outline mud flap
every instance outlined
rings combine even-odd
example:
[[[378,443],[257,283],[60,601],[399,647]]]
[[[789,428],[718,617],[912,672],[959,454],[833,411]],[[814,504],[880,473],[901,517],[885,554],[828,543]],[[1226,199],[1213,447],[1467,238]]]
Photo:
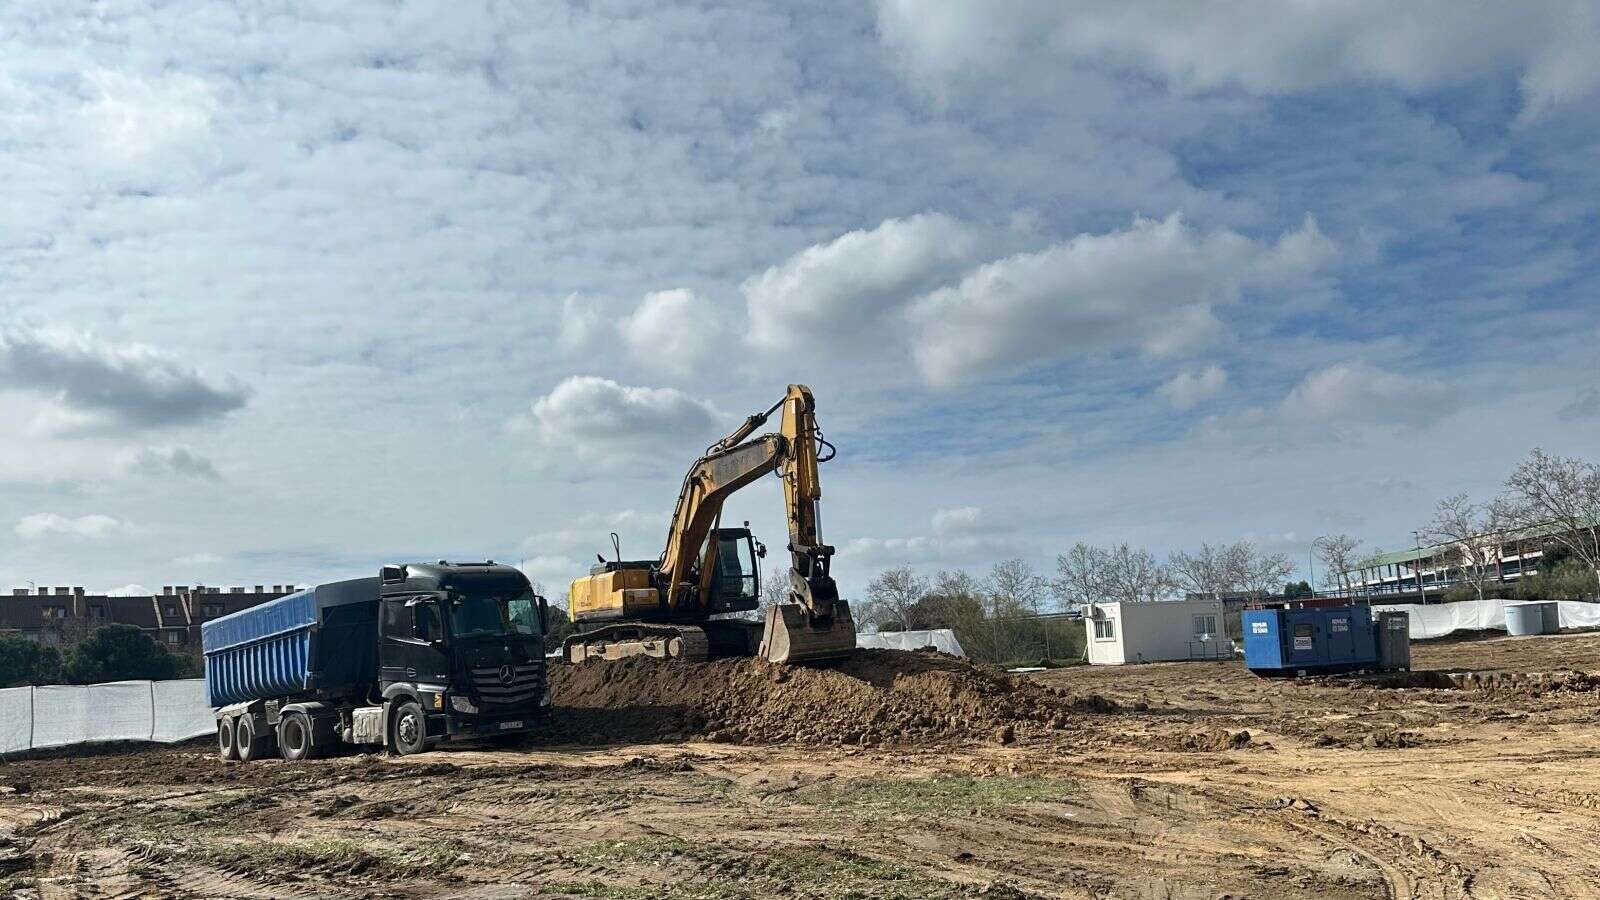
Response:
[[[833,603],[834,613],[829,622],[813,624],[802,607],[797,604],[778,604],[768,608],[766,612],[759,653],[761,657],[775,663],[805,662],[843,657],[853,652],[856,646],[856,630],[847,602],[838,599]]]

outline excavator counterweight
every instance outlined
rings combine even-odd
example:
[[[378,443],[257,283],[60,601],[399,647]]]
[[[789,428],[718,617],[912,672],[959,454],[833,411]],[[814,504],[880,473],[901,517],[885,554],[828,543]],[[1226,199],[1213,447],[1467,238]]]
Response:
[[[708,448],[685,476],[662,555],[654,562],[601,561],[588,575],[573,582],[569,596],[569,614],[583,630],[566,641],[566,655],[573,661],[643,655],[694,660],[717,656],[761,656],[777,664],[843,657],[855,649],[855,626],[847,603],[841,600],[829,571],[834,548],[821,542],[818,532],[820,491],[818,464],[832,458],[832,449],[816,424],[814,398],[805,385],[790,385],[785,398],[764,412],[749,416],[739,428]],[[720,527],[722,507],[730,495],[761,477],[775,471],[783,484],[791,560],[785,601],[767,608],[761,625],[724,616],[759,608],[759,560],[766,550],[746,529]],[[779,432],[751,437],[779,409],[783,410]]]

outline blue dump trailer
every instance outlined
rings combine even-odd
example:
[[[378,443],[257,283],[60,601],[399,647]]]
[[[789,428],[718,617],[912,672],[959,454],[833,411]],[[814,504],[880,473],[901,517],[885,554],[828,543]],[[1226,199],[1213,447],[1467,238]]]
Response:
[[[437,562],[383,567],[379,576],[320,585],[203,624],[206,693],[217,717],[219,752],[224,759],[247,761],[276,753],[291,761],[312,757],[337,744],[381,745],[401,754],[415,753],[452,739],[516,739],[534,728],[549,706],[543,647],[548,608],[519,570],[504,565]]]
[[[1409,668],[1409,643],[1407,619],[1405,613],[1382,613],[1375,619],[1367,605],[1323,606],[1287,605],[1269,608],[1244,610],[1241,617],[1246,667],[1260,676],[1287,676]]]

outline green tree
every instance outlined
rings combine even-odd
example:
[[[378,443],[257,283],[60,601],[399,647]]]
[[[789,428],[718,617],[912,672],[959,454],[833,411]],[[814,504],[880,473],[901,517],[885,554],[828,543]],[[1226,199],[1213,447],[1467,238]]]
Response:
[[[84,684],[123,680],[167,680],[191,674],[188,661],[169,652],[143,631],[131,625],[113,624],[97,628],[84,640],[68,652],[64,668],[66,679],[69,683]]]
[[[0,636],[0,686],[7,687],[56,683],[60,681],[62,661],[60,652],[54,646],[45,646],[18,636]]]

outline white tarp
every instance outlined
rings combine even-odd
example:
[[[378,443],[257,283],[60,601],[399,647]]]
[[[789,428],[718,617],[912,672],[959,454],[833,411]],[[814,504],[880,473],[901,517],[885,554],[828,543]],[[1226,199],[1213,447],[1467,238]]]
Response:
[[[965,654],[952,629],[933,629],[896,632],[880,632],[867,634],[857,633],[857,647],[908,650],[916,650],[931,646],[942,652],[965,658]]]
[[[1412,604],[1373,606],[1374,611],[1399,611],[1408,613],[1411,639],[1418,640],[1441,637],[1457,631],[1506,630],[1505,606],[1509,601],[1502,599],[1487,599],[1480,601],[1466,601],[1426,605]],[[1600,604],[1577,601],[1559,601],[1560,625],[1564,628],[1600,628]]]
[[[0,689],[0,753],[84,743],[126,740],[172,742],[209,734],[215,730],[215,720],[205,700],[203,679],[160,682],[128,681],[82,686],[57,685]]]

